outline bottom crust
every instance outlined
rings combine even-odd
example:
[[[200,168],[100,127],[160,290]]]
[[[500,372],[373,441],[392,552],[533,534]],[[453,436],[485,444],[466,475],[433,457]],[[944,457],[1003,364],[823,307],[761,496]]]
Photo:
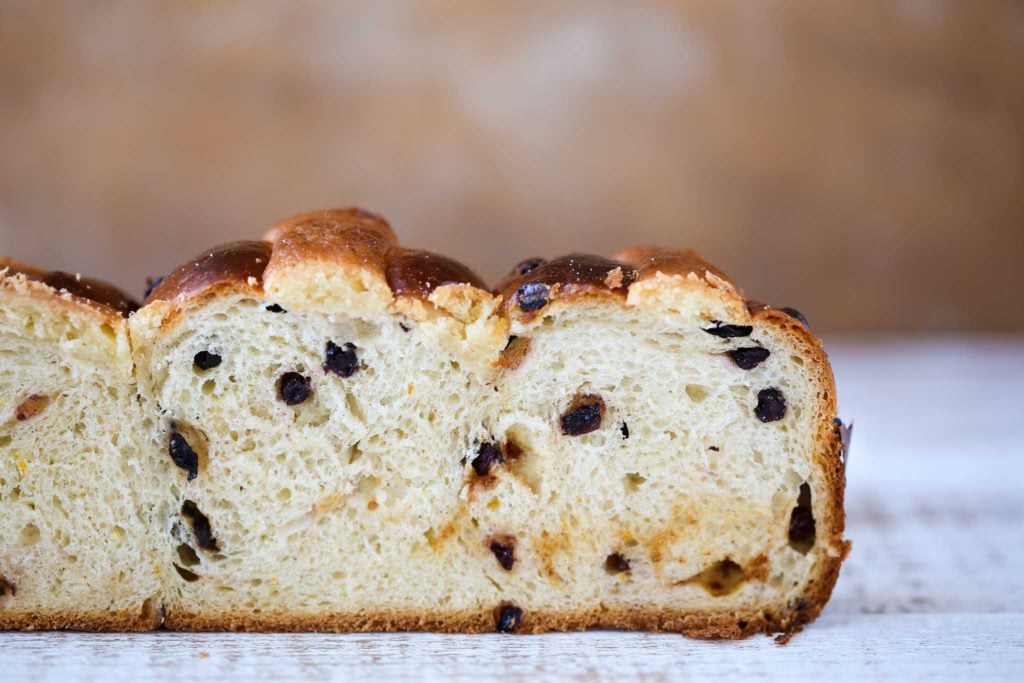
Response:
[[[414,612],[387,611],[358,613],[303,614],[238,612],[194,613],[172,610],[162,618],[155,610],[137,613],[99,612],[20,613],[0,610],[0,630],[148,631],[163,625],[169,629],[183,631],[304,632],[370,632],[423,631],[443,633],[486,633],[498,631],[501,605],[489,610],[450,612],[433,615]],[[716,639],[739,639],[759,633],[778,634],[777,640],[782,644],[818,616],[829,597],[837,579],[843,556],[822,558],[819,575],[809,586],[804,596],[793,600],[791,607],[781,611],[698,612],[638,607],[603,607],[587,610],[523,611],[513,632],[523,634],[594,629],[613,629],[680,633],[690,637]]]
[[[169,616],[165,623],[168,629],[184,631],[323,632],[331,633],[417,631],[444,633],[492,633],[498,631],[499,608],[482,612],[461,612],[432,616],[408,613],[384,613],[304,615],[239,613],[215,615],[177,613]],[[768,620],[765,615],[699,614],[644,609],[606,608],[584,611],[524,611],[520,622],[512,633],[527,634],[594,629],[616,629],[655,632],[672,632],[700,638],[741,638],[758,633],[788,633],[797,631],[808,619]]]
[[[159,614],[147,615],[112,612],[73,612],[69,611],[52,613],[18,613],[2,609],[0,613],[0,630],[17,630],[28,631],[61,630],[101,632],[134,632],[149,631],[158,628],[162,620]]]
[[[842,557],[824,559],[819,578],[810,585],[805,597],[794,600],[792,607],[782,611],[699,612],[637,607],[603,607],[590,610],[562,611],[524,611],[514,633],[524,634],[595,629],[613,629],[680,633],[690,637],[716,639],[739,639],[759,633],[779,634],[777,641],[785,642],[820,614],[837,580]],[[356,632],[425,631],[443,633],[489,633],[497,631],[501,606],[495,606],[492,610],[451,612],[434,615],[400,611],[385,612],[314,614],[260,613],[247,612],[204,614],[170,610],[164,622],[167,628],[180,631],[327,632],[337,633]]]

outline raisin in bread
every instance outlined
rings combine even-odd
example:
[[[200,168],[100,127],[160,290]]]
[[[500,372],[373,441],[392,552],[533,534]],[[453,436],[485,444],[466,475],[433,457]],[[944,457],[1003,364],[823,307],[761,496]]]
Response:
[[[0,624],[0,628],[150,629],[159,624],[161,582],[148,510],[148,494],[156,491],[155,470],[148,470],[140,446],[141,414],[134,383],[126,316],[135,306],[125,295],[104,283],[59,272],[46,272],[0,258]]]
[[[140,391],[149,422],[146,438],[165,482],[158,509],[168,627],[183,629],[546,631],[598,626],[681,631],[692,635],[736,637],[759,631],[790,633],[817,615],[831,592],[843,555],[843,469],[832,376],[819,342],[798,318],[770,307],[747,304],[727,277],[689,252],[633,249],[615,261],[584,256],[525,262],[492,293],[467,268],[436,255],[401,249],[384,220],[356,209],[305,214],[271,229],[263,241],[232,244],[203,254],[165,278],[130,322]]]

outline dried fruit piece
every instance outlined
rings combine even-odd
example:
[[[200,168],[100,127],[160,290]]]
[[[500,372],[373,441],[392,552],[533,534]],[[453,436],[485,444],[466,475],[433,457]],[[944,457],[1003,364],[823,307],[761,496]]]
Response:
[[[543,283],[531,282],[523,285],[518,289],[515,295],[520,309],[525,312],[529,312],[541,309],[548,304],[550,291],[549,286]]]
[[[544,259],[540,258],[531,258],[522,261],[515,266],[512,272],[516,275],[521,276],[534,270],[544,263]]]
[[[500,447],[495,442],[482,442],[478,449],[478,455],[472,460],[471,465],[477,475],[483,477],[489,475],[492,466],[503,461],[503,456]]]
[[[528,352],[531,344],[530,337],[520,337],[513,335],[508,338],[506,346],[501,353],[498,364],[502,367],[508,369],[515,369],[520,365]]]
[[[497,612],[496,627],[498,632],[505,633],[513,633],[517,630],[521,623],[523,611],[512,603],[507,602],[499,606]]]
[[[286,313],[287,311],[278,304],[274,304],[266,305],[265,310],[273,313]]]
[[[809,323],[805,316],[801,312],[794,308],[790,307],[784,307],[778,310],[780,310],[790,316],[802,323],[805,327],[809,328]]]
[[[330,372],[344,378],[350,377],[358,370],[360,365],[355,345],[349,342],[339,346],[332,341],[328,341],[326,347],[325,360],[322,366],[325,373]]]
[[[216,367],[220,365],[222,361],[222,357],[218,354],[203,350],[195,354],[194,359],[194,366],[201,370],[208,370]]]
[[[171,458],[176,466],[187,471],[187,482],[195,479],[198,473],[199,459],[196,453],[181,434],[177,432],[172,432],[169,441],[168,451]]]
[[[621,426],[620,429],[623,439],[628,439],[630,435],[629,429],[627,423],[624,421]]]
[[[569,408],[560,418],[561,430],[564,435],[577,436],[592,432],[599,428],[606,410],[605,403],[600,396],[588,394],[575,397]]]
[[[15,411],[15,418],[19,421],[24,421],[34,417],[42,412],[49,404],[51,399],[47,395],[31,394],[18,405]]]
[[[198,544],[201,549],[213,551],[219,551],[217,541],[212,532],[208,518],[201,512],[195,502],[189,500],[185,500],[182,506],[181,511],[182,515],[189,521]]]
[[[144,299],[148,299],[153,290],[161,284],[164,279],[163,275],[158,277],[153,277],[147,278],[146,283],[146,288],[144,292]]]
[[[731,338],[748,336],[753,332],[753,327],[748,325],[741,325],[727,324],[717,320],[712,320],[713,327],[702,329],[707,333],[722,338]]]
[[[494,539],[489,543],[489,548],[496,558],[500,566],[507,571],[511,571],[515,562],[515,556],[514,551],[515,545],[515,541],[514,537],[504,537],[500,539]]]
[[[811,491],[808,483],[804,482],[800,487],[797,505],[792,512],[788,531],[789,545],[800,553],[805,554],[813,547],[816,536],[816,524],[813,516],[811,502]]]
[[[780,390],[776,388],[769,388],[761,390],[758,394],[758,402],[754,410],[755,414],[761,422],[766,423],[781,420],[784,416],[786,412],[786,404],[785,399]]]
[[[197,581],[200,577],[196,574],[176,564],[173,565],[177,572],[184,580],[188,582],[192,582]]]
[[[176,550],[180,560],[186,567],[200,565],[200,560],[194,549],[188,545],[183,543],[178,546]]]
[[[630,571],[631,568],[630,563],[624,556],[618,553],[611,553],[606,559],[604,566],[606,572],[613,574],[618,574]]]
[[[311,392],[311,378],[303,375],[297,372],[287,372],[282,375],[278,382],[278,391],[280,399],[284,401],[287,405],[295,405],[300,404],[306,400]]]
[[[770,354],[769,350],[761,347],[746,347],[733,350],[729,354],[737,366],[744,370],[750,370],[756,367],[768,358]]]

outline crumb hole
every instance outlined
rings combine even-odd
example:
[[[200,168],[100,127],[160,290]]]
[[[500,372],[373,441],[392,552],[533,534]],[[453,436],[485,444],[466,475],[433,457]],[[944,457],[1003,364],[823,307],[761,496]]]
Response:
[[[685,386],[685,391],[688,397],[695,403],[702,403],[709,395],[710,391],[706,386],[694,384],[689,384]]]
[[[727,595],[738,589],[746,580],[746,574],[738,564],[727,558],[715,564],[687,581],[700,583],[708,592],[717,597]]]
[[[627,473],[624,479],[624,486],[627,492],[636,492],[643,483],[646,482],[646,478],[637,473]]]
[[[812,510],[812,494],[808,483],[804,482],[800,486],[797,505],[793,510],[790,519],[788,535],[790,547],[803,554],[808,553],[815,543],[816,533],[816,525]]]
[[[39,542],[41,534],[39,528],[35,525],[30,523],[23,527],[19,536],[19,543],[24,546],[32,546]]]

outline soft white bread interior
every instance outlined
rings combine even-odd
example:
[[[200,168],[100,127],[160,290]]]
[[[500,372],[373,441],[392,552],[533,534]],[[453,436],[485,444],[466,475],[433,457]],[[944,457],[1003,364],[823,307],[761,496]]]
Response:
[[[455,282],[474,278],[451,262],[428,254],[395,251],[387,226],[376,218],[343,214],[301,225],[270,243],[235,244],[207,255],[201,271],[216,275],[184,287],[174,274],[153,292],[151,303],[131,319],[141,392],[150,416],[150,444],[163,468],[166,485],[160,539],[171,575],[165,595],[168,625],[175,628],[337,628],[411,626],[477,608],[493,591],[484,573],[469,574],[456,545],[439,555],[431,539],[459,508],[467,454],[484,436],[485,414],[493,388],[486,385],[506,334],[493,297],[479,286]],[[377,260],[390,253],[389,261],[441,273],[426,299],[413,294],[396,303]],[[194,471],[176,465],[170,451],[174,440],[183,440],[197,456]],[[369,242],[369,266],[355,249],[363,237]],[[368,268],[377,280],[359,284]],[[294,249],[303,249],[310,257],[296,260]],[[335,260],[308,265],[328,255]]]
[[[791,633],[818,614],[828,597],[844,555],[841,448],[832,376],[820,344],[801,321],[784,312],[745,302],[727,277],[688,252],[632,250],[615,261],[586,257],[526,262],[492,295],[469,270],[444,258],[397,248],[390,228],[380,218],[357,210],[302,215],[271,230],[264,242],[239,243],[205,253],[167,278],[130,322],[149,450],[164,482],[155,517],[164,573],[166,622],[171,628],[336,630],[403,629],[534,631],[610,626],[736,637],[760,631]]]
[[[148,629],[158,626],[161,588],[153,536],[149,529],[148,503],[157,486],[140,448],[141,414],[134,383],[125,313],[132,307],[125,296],[102,283],[62,273],[44,272],[7,260],[0,260],[0,628]]]
[[[483,531],[514,546],[516,562],[501,580],[506,594],[527,616],[535,612],[567,615],[562,623],[680,630],[698,636],[738,636],[757,631],[791,631],[815,615],[830,592],[847,545],[842,539],[841,466],[834,442],[834,386],[821,346],[799,321],[782,312],[756,308],[753,316],[730,282],[694,263],[686,253],[645,250],[623,254],[620,262],[578,255],[536,265],[503,286],[515,350],[499,380],[501,401],[490,423],[507,456],[478,484],[469,513]]]

